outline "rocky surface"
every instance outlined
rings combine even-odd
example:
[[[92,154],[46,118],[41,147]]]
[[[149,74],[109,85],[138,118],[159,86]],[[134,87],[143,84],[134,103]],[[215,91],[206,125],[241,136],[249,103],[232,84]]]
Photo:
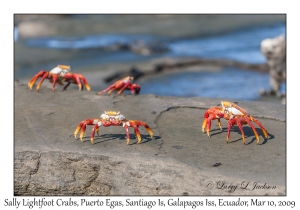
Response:
[[[236,127],[232,128],[230,140],[226,145],[226,120],[221,120],[224,128],[222,132],[214,121],[210,137],[201,132],[204,111],[208,108],[220,104],[221,99],[162,97],[158,97],[154,95],[141,95],[133,96],[126,92],[122,95],[95,95],[98,90],[90,91],[78,91],[71,88],[64,91],[58,86],[54,93],[47,85],[45,81],[38,93],[34,90],[30,91],[25,83],[14,82],[14,195],[21,195],[202,195],[286,195],[286,126],[285,105],[263,102],[237,101],[238,105],[244,108],[255,117],[267,128],[270,138],[263,140],[261,129],[257,128],[261,138],[260,144],[256,145],[254,134],[248,125],[244,127],[247,145],[243,145],[240,133]],[[89,138],[91,126],[87,128],[86,135],[83,143],[73,137],[73,133],[79,122],[88,118],[99,117],[101,113],[110,110],[120,111],[128,119],[135,119],[145,121],[154,130],[154,136],[152,140],[144,128],[139,127],[143,138],[141,143],[137,145],[131,128],[131,144],[126,145],[125,130],[121,127],[100,127],[100,136],[95,137],[95,145],[91,144]],[[217,167],[213,167],[217,163],[222,163]]]

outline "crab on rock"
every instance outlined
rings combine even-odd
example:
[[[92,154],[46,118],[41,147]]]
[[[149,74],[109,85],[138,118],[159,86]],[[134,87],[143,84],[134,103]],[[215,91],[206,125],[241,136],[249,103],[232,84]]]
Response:
[[[106,127],[111,126],[123,126],[126,132],[127,144],[130,142],[129,127],[133,127],[134,129],[134,133],[139,141],[136,143],[140,143],[142,139],[140,133],[139,129],[138,129],[140,125],[144,126],[150,135],[151,138],[153,138],[153,132],[151,129],[145,122],[136,120],[126,120],[126,118],[118,112],[112,111],[106,111],[99,117],[101,118],[91,118],[81,121],[78,125],[74,133],[74,135],[75,139],[77,135],[80,130],[81,130],[80,136],[80,140],[83,141],[82,139],[85,133],[86,127],[88,125],[94,125],[93,130],[92,128],[90,139],[92,144],[94,144],[94,135],[96,131],[99,137],[99,127],[102,126]]]
[[[221,130],[222,130],[220,119],[221,118],[228,120],[227,144],[229,139],[231,127],[234,125],[237,125],[240,131],[242,136],[243,142],[245,145],[245,139],[244,132],[242,126],[248,124],[252,129],[255,135],[257,142],[256,140],[257,145],[260,141],[258,134],[256,130],[256,129],[251,122],[254,122],[261,128],[265,138],[267,139],[268,135],[267,131],[262,125],[259,121],[252,116],[245,110],[233,103],[229,102],[221,101],[222,108],[217,106],[208,109],[204,114],[204,120],[202,126],[202,130],[204,134],[205,132],[205,127],[206,129],[207,135],[210,136],[211,121],[216,119],[218,120],[218,124]]]
[[[90,90],[90,87],[85,78],[83,75],[69,72],[71,70],[70,66],[62,65],[58,65],[49,71],[49,72],[42,70],[33,77],[28,83],[28,87],[31,89],[40,76],[41,77],[42,77],[36,88],[37,92],[39,90],[42,83],[45,79],[49,79],[50,82],[52,82],[52,89],[54,92],[56,83],[63,85],[63,82],[67,82],[67,83],[64,88],[64,90],[71,84],[69,83],[74,83],[78,85],[80,91],[81,89],[82,91],[82,83],[83,83],[88,91]]]
[[[138,84],[132,84],[132,82],[134,79],[135,78],[131,76],[127,76],[122,79],[117,81],[113,84],[111,85],[107,88],[97,93],[99,95],[103,93],[108,91],[108,95],[110,95],[112,91],[116,90],[120,90],[118,92],[119,96],[125,89],[129,89],[131,91],[132,95],[137,94],[139,94],[140,90],[140,85]]]

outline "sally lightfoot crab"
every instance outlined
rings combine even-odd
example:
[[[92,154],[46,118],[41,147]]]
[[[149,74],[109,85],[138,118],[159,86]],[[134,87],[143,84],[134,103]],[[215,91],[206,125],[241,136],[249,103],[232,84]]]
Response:
[[[99,95],[103,93],[108,91],[108,95],[110,95],[112,91],[116,90],[120,90],[118,92],[119,96],[125,89],[129,89],[131,91],[132,95],[137,94],[139,94],[140,90],[140,85],[136,84],[132,84],[132,82],[134,79],[134,77],[128,76],[122,79],[117,81],[113,84],[111,85],[107,88],[97,93]]]
[[[94,135],[96,131],[99,136],[99,127],[104,126],[104,127],[113,126],[123,126],[126,132],[127,144],[130,142],[129,127],[133,127],[134,129],[134,133],[139,141],[136,143],[140,143],[142,139],[140,133],[139,129],[138,129],[140,125],[145,127],[145,128],[148,132],[149,133],[151,138],[153,138],[153,132],[151,129],[145,122],[136,120],[126,120],[126,118],[118,112],[112,111],[106,111],[99,117],[101,118],[91,118],[81,121],[78,125],[74,133],[74,135],[75,139],[77,135],[80,130],[81,130],[80,136],[80,140],[83,141],[82,139],[85,133],[86,127],[88,125],[94,125],[93,130],[92,128],[90,139],[92,144],[94,144]]]
[[[37,80],[41,77],[41,79],[37,86],[36,90],[39,91],[41,85],[44,80],[47,79],[51,82],[52,82],[52,88],[53,92],[55,90],[55,86],[57,83],[63,86],[63,82],[67,82],[67,83],[64,88],[64,90],[71,84],[69,83],[74,83],[78,85],[80,91],[81,89],[82,91],[82,83],[83,83],[88,91],[90,90],[90,87],[86,80],[84,76],[80,74],[68,72],[71,70],[70,66],[62,65],[58,65],[49,71],[49,72],[42,70],[33,77],[28,83],[28,87],[31,89]]]
[[[221,118],[228,120],[228,123],[227,144],[229,139],[231,127],[234,125],[237,125],[240,131],[242,136],[243,142],[245,145],[245,139],[244,132],[242,126],[248,124],[252,129],[255,135],[257,142],[256,140],[257,145],[260,141],[260,139],[256,130],[256,129],[251,122],[255,122],[261,129],[265,138],[267,139],[268,135],[267,131],[262,125],[259,120],[256,119],[252,116],[245,110],[233,103],[229,102],[221,101],[221,103],[222,107],[220,107],[216,106],[209,109],[204,113],[204,120],[202,126],[202,130],[204,134],[206,128],[207,135],[210,136],[211,121],[216,119],[218,120],[218,124],[221,130],[222,130],[220,119]]]

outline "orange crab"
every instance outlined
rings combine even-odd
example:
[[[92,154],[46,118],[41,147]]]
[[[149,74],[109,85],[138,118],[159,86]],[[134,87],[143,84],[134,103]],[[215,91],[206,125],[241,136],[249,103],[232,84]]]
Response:
[[[125,89],[129,89],[131,91],[132,95],[137,94],[139,94],[140,90],[140,85],[138,84],[132,84],[132,82],[134,79],[135,78],[131,76],[127,76],[122,79],[117,81],[113,84],[111,85],[107,88],[97,93],[99,95],[103,93],[108,91],[108,95],[110,95],[112,91],[116,90],[120,90],[118,92],[119,96]]]
[[[75,139],[77,135],[80,130],[81,130],[80,136],[80,140],[83,141],[82,139],[85,133],[86,127],[88,125],[94,125],[93,130],[92,128],[90,139],[92,144],[94,144],[94,135],[96,131],[99,136],[99,127],[102,126],[106,127],[111,126],[123,126],[126,132],[127,144],[130,142],[129,127],[133,127],[134,128],[134,132],[138,140],[137,144],[138,143],[140,143],[142,139],[138,128],[140,125],[144,126],[150,135],[151,138],[153,138],[153,132],[151,129],[145,122],[136,120],[126,120],[126,118],[118,112],[112,111],[106,111],[99,117],[101,118],[91,118],[81,121],[74,132]]]
[[[64,90],[71,84],[69,83],[74,83],[78,85],[80,91],[81,89],[82,91],[82,83],[83,83],[88,91],[90,90],[90,87],[85,78],[83,75],[69,72],[71,70],[70,66],[62,65],[58,65],[49,71],[49,72],[42,70],[33,77],[28,83],[28,87],[31,89],[40,76],[41,77],[42,77],[40,81],[37,86],[36,90],[39,91],[40,87],[42,83],[45,79],[49,79],[50,82],[52,82],[52,89],[54,92],[56,83],[63,85],[63,82],[67,82],[67,83],[64,88]]]
[[[213,107],[207,110],[204,114],[204,120],[202,126],[202,130],[204,134],[205,132],[205,127],[206,129],[207,135],[210,136],[211,121],[216,119],[218,120],[218,124],[221,130],[222,130],[220,119],[221,118],[228,120],[227,144],[229,139],[231,127],[234,125],[237,125],[240,131],[242,136],[243,142],[245,145],[245,139],[244,132],[242,126],[248,124],[252,129],[255,135],[257,142],[256,140],[257,145],[260,141],[260,139],[257,132],[255,128],[251,122],[254,122],[261,128],[265,138],[267,139],[268,135],[267,131],[262,125],[259,121],[252,116],[245,110],[235,104],[234,103],[221,101],[222,107]]]

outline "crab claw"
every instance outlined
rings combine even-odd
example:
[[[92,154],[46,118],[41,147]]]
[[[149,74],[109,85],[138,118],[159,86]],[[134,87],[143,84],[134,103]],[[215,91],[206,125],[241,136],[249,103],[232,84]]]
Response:
[[[204,114],[204,120],[202,124],[202,132],[205,133],[205,127],[206,129],[207,134],[210,138],[210,135],[211,121],[215,119],[218,119],[218,125],[220,128],[221,131],[222,129],[220,118],[224,117],[224,114],[222,108],[216,106],[207,110]]]
[[[41,85],[41,84],[44,80],[44,79],[48,77],[49,73],[43,70],[42,70],[34,76],[28,83],[28,87],[32,90],[32,88],[35,83],[39,78],[40,77],[42,77],[42,80],[39,82],[37,90],[38,90]]]
[[[78,124],[78,125],[74,132],[74,137],[76,140],[78,132],[81,130],[82,126],[85,121],[86,120],[82,121]]]
[[[84,133],[85,135],[86,126],[89,125],[96,125],[94,124],[98,123],[98,119],[96,118],[89,118],[91,119],[87,119],[80,122],[74,132],[74,137],[77,138],[77,135],[80,130],[81,130],[80,136],[79,136],[81,141],[83,141]]]
[[[140,85],[138,84],[132,84],[130,88],[132,94],[134,94],[134,91],[136,95],[138,95],[141,89]]]

